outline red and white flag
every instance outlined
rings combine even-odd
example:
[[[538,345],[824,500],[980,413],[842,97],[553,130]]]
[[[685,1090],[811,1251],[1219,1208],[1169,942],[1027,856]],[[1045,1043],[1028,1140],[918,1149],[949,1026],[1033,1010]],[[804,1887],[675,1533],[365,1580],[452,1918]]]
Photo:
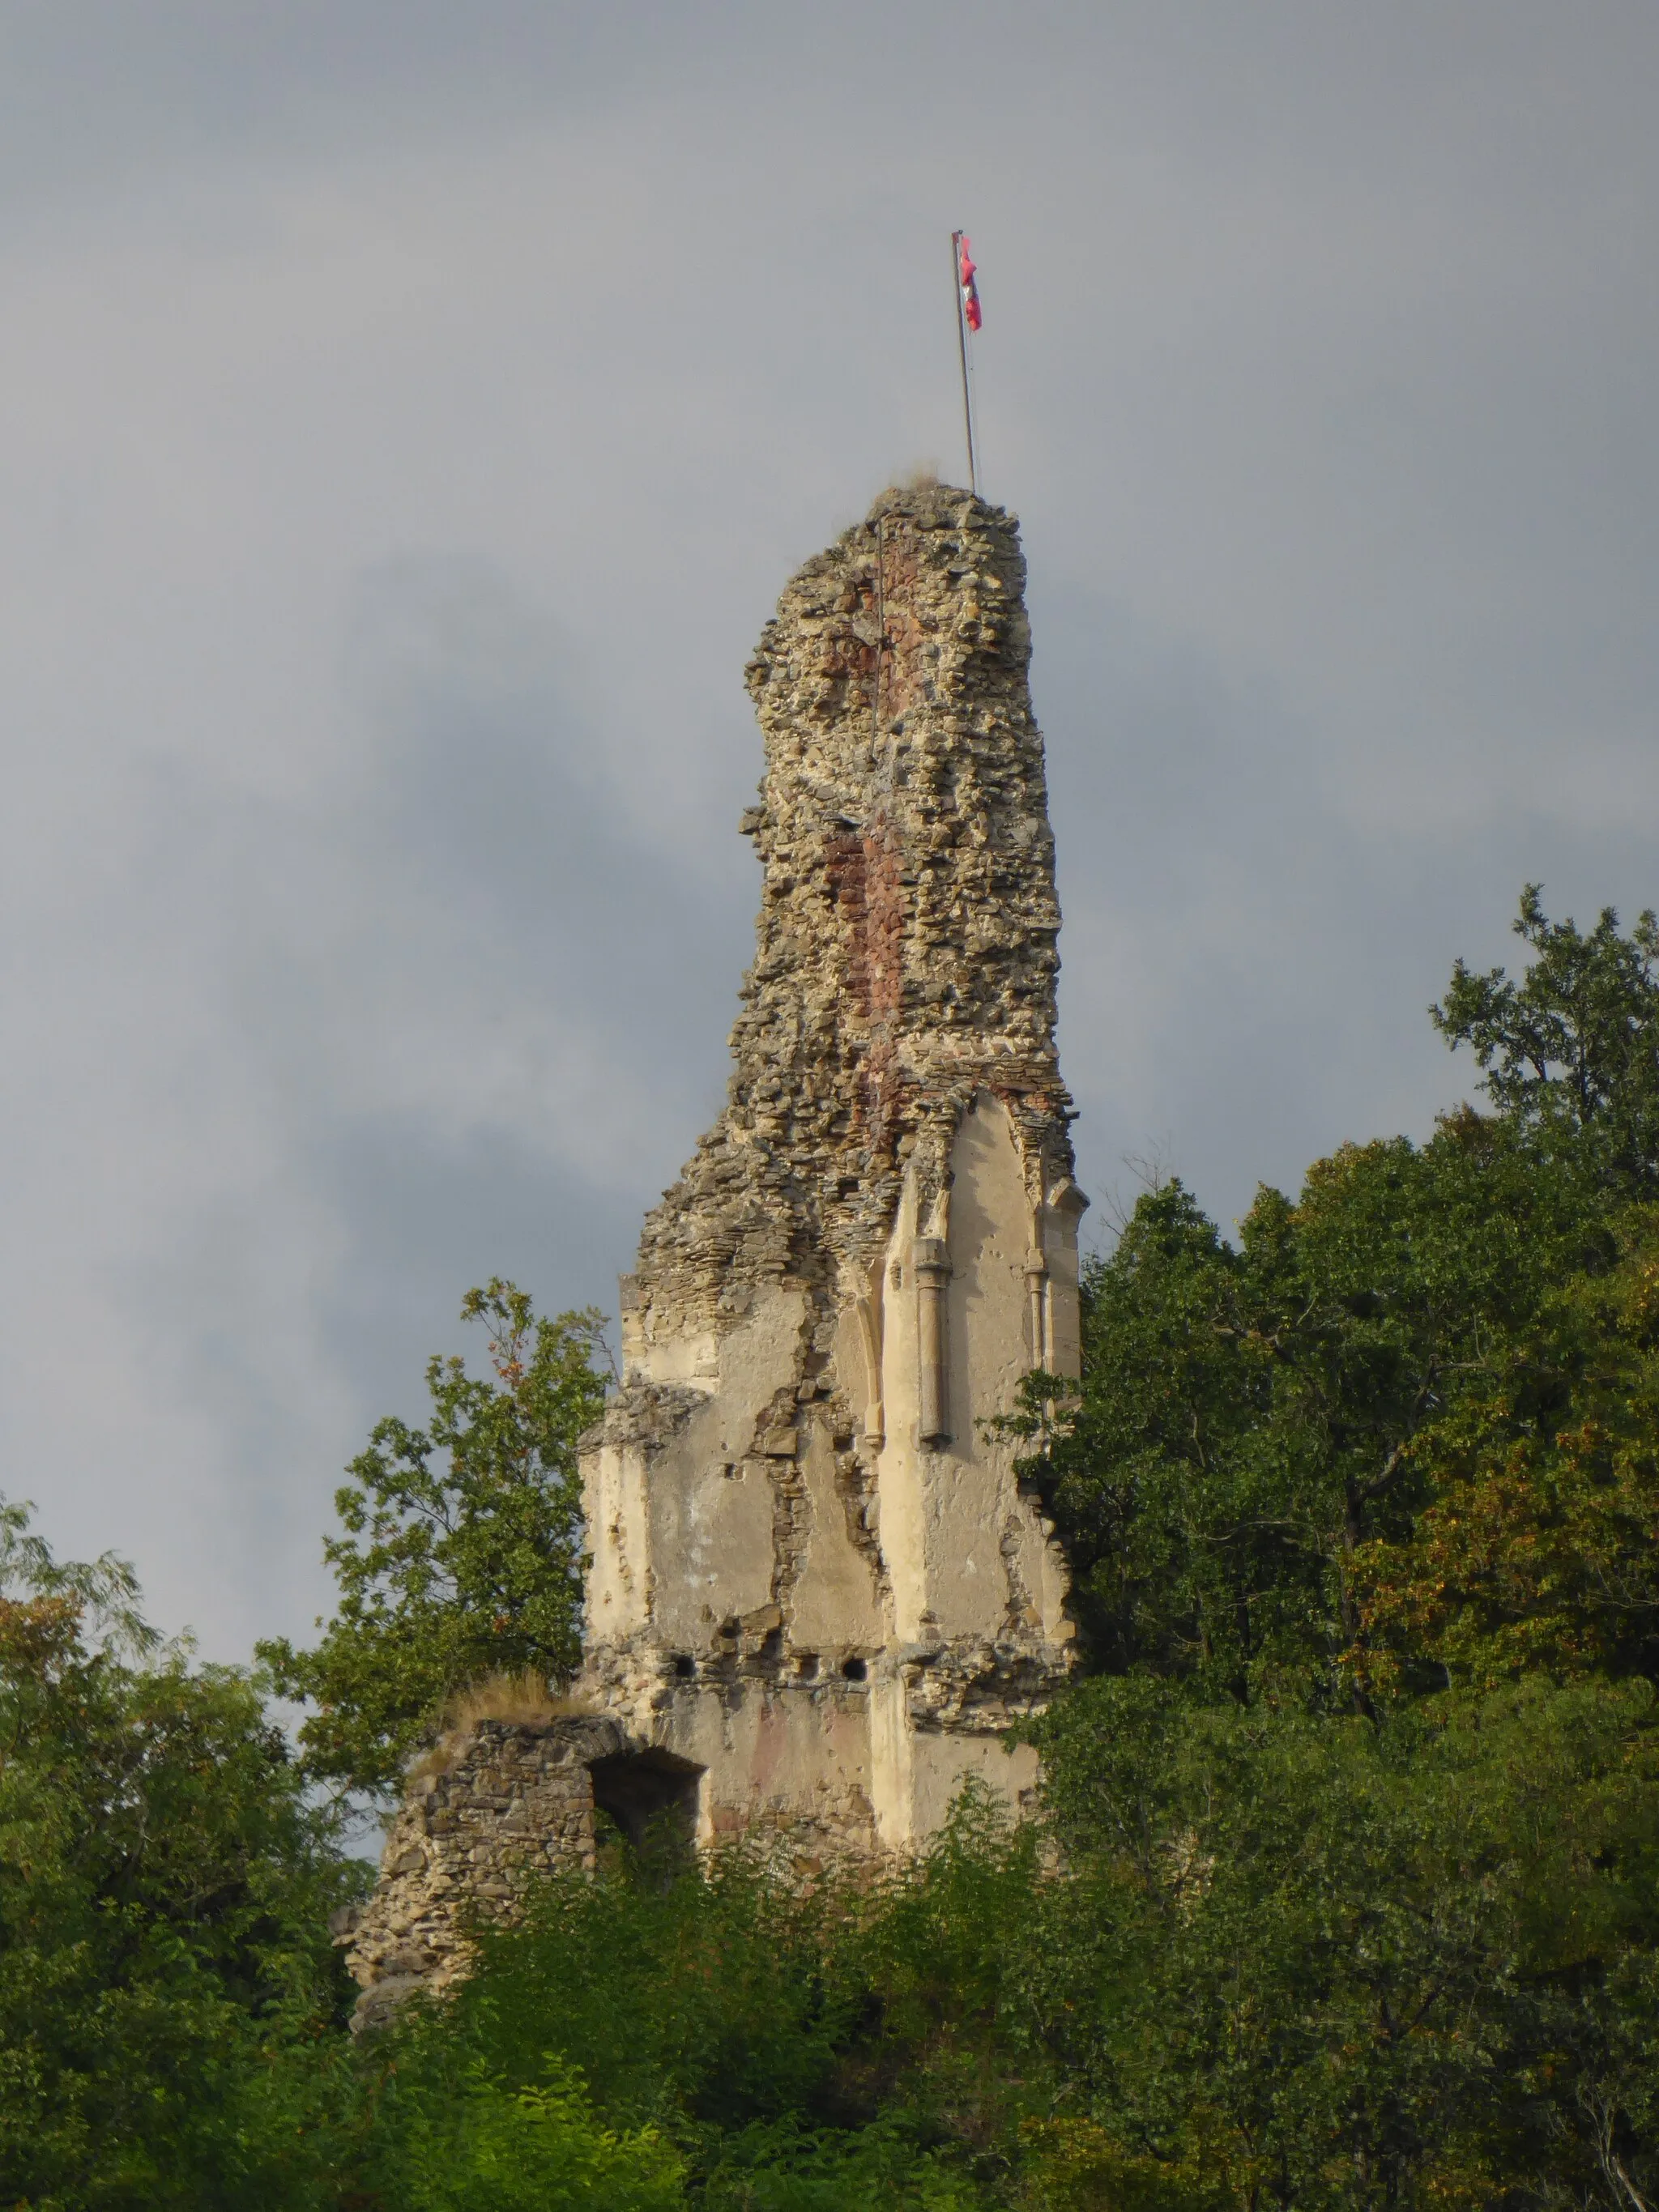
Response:
[[[976,265],[972,258],[970,242],[966,234],[958,234],[959,277],[963,314],[969,329],[977,333],[981,328],[982,318],[976,282]]]

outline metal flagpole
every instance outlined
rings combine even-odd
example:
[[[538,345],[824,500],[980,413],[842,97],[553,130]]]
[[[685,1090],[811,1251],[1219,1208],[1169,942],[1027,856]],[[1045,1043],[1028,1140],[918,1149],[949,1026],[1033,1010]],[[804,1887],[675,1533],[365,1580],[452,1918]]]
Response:
[[[971,493],[977,497],[976,465],[969,373],[967,331],[961,275],[961,243],[963,234],[959,231],[951,233],[952,279],[957,322],[965,427]]]

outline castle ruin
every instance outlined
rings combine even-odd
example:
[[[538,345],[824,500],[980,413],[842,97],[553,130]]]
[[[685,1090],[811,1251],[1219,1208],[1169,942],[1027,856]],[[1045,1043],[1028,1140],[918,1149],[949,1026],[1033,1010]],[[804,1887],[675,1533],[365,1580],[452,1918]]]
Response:
[[[1078,1373],[1078,1190],[1054,1042],[1059,924],[1042,741],[1030,707],[1024,562],[1012,517],[959,490],[932,484],[895,490],[790,581],[744,674],[765,740],[765,776],[741,824],[763,867],[756,958],[741,988],[727,1106],[644,1225],[636,1270],[622,1283],[623,1379],[582,1455],[591,1564],[580,1701],[599,1720],[547,1723],[538,1753],[500,1723],[480,1761],[532,1776],[517,1795],[410,1801],[389,1840],[380,1891],[356,1939],[356,1971],[369,1983],[432,1972],[447,1901],[484,1859],[501,1889],[549,1850],[591,1856],[595,1808],[632,1832],[666,1809],[702,1841],[770,1823],[841,1850],[904,1850],[935,1830],[969,1776],[1017,1806],[1036,1781],[1035,1754],[1002,1739],[1065,1678],[1071,1635],[1063,1559],[994,1423],[1031,1370]],[[560,1809],[550,1826],[531,1806],[550,1787]]]

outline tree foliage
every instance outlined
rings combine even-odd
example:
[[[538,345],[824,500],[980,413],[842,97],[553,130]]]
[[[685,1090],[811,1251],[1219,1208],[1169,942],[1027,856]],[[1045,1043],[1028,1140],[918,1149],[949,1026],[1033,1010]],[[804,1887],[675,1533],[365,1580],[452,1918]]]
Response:
[[[315,1648],[301,1651],[285,1638],[260,1644],[258,1652],[279,1694],[315,1705],[299,1729],[307,1772],[347,1790],[383,1798],[396,1790],[407,1755],[434,1727],[449,1697],[471,1681],[501,1670],[568,1674],[579,1657],[583,1540],[575,1444],[604,1407],[602,1316],[593,1310],[538,1319],[526,1294],[495,1278],[465,1298],[462,1316],[487,1325],[491,1374],[475,1377],[459,1357],[433,1358],[426,1371],[432,1412],[422,1429],[391,1417],[379,1423],[334,1500],[344,1533],[324,1542],[340,1592],[337,1611]]]
[[[1072,1985],[1051,1999],[1066,2133],[1100,2191],[1074,2202],[1347,2208],[1430,2204],[1634,2207],[1659,2187],[1659,1737],[1650,1686],[1557,1687],[1537,1675],[1482,1699],[1454,1693],[1395,1714],[1388,1726],[1276,1707],[1194,1703],[1188,1686],[1143,1677],[1100,1680],[1059,1705],[1041,1731],[1053,1814],[1075,1872],[1055,1893],[1049,1953]]]
[[[1048,1771],[1048,1826],[1018,1828],[971,1793],[928,1848],[902,1863],[813,1873],[738,1847],[672,1874],[647,1857],[550,1881],[522,1927],[488,1939],[476,1974],[445,2008],[407,2016],[392,2033],[372,2170],[388,2203],[433,2115],[455,2114],[475,2082],[505,2106],[545,2079],[582,2081],[595,2124],[622,2142],[652,2129],[678,2159],[685,2203],[712,2212],[848,2212],[876,2203],[924,2212],[1266,2212],[1270,2206],[1348,2212],[1439,2204],[1632,2208],[1659,2184],[1659,1733],[1649,1686],[1527,1681],[1485,1698],[1457,1693],[1378,1728],[1367,1719],[1196,1698],[1189,1684],[1139,1676],[1100,1678],[1060,1701],[1035,1731]]]
[[[1085,1382],[1068,1413],[1050,1419],[1054,1383],[1034,1381],[1019,1427],[1042,1447],[1024,1464],[1058,1520],[1072,1560],[1076,1601],[1095,1664],[1116,1671],[1149,1665],[1249,1701],[1267,1680],[1298,1677],[1312,1694],[1339,1699],[1341,1662],[1362,1632],[1355,1556],[1408,1540],[1431,1491],[1421,1439],[1474,1395],[1508,1383],[1518,1423],[1547,1425],[1570,1395],[1561,1373],[1519,1357],[1555,1281],[1599,1261],[1612,1243],[1589,1180],[1576,1161],[1539,1161],[1509,1128],[1466,1114],[1451,1117],[1424,1147],[1402,1139],[1346,1148],[1312,1169],[1297,1201],[1265,1188],[1229,1246],[1177,1181],[1141,1198],[1114,1252],[1085,1272]]]
[[[968,1801],[945,1833],[915,1860],[871,1869],[823,1867],[805,1881],[785,1853],[740,1843],[689,1865],[666,1848],[609,1858],[595,1878],[564,1873],[544,1884],[521,1927],[486,1935],[477,1970],[445,2008],[406,2015],[386,2040],[396,2092],[383,2102],[375,2178],[395,2203],[407,2144],[421,2137],[428,2112],[452,2110],[462,2083],[487,2081],[500,2099],[520,2096],[545,2077],[581,2080],[599,2124],[623,2140],[653,2128],[676,2152],[686,2204],[711,2212],[841,2212],[877,2203],[902,2212],[969,2212],[1005,2201],[988,2184],[1007,2167],[1024,2103],[1009,2072],[1024,2045],[1012,2028],[1025,1984],[1014,1963],[1035,1934],[1041,1881],[1034,1834],[1011,1832],[982,1802]]]
[[[1615,909],[1606,907],[1587,934],[1571,919],[1553,923],[1543,914],[1539,884],[1524,887],[1514,929],[1534,955],[1522,978],[1515,981],[1501,966],[1477,974],[1458,959],[1443,1001],[1431,1009],[1431,1019],[1453,1045],[1470,1045],[1485,1073],[1482,1086],[1500,1114],[1522,1127],[1588,1139],[1608,1174],[1636,1190],[1653,1190],[1659,1171],[1659,915],[1644,909],[1629,936],[1620,933]]]
[[[1622,1209],[1612,1220],[1613,1263],[1571,1273],[1546,1293],[1530,1325],[1500,1340],[1446,1410],[1415,1438],[1410,1451],[1423,1507],[1408,1529],[1371,1540],[1353,1561],[1358,1629],[1352,1660],[1366,1678],[1390,1690],[1427,1666],[1446,1680],[1489,1687],[1536,1669],[1560,1680],[1596,1674],[1659,1680],[1659,1206]]]
[[[1023,1465],[1053,1511],[1073,1562],[1076,1601],[1094,1665],[1111,1672],[1147,1668],[1249,1705],[1268,1690],[1329,1708],[1464,1679],[1493,1683],[1527,1666],[1650,1672],[1659,1654],[1654,1545],[1659,1532],[1653,1321],[1659,1212],[1639,1195],[1656,1166],[1641,1103],[1659,1045],[1652,917],[1623,939],[1609,910],[1589,937],[1547,919],[1529,887],[1517,926],[1538,955],[1522,982],[1457,969],[1437,1021],[1451,1039],[1477,1046],[1498,1112],[1456,1109],[1421,1146],[1402,1138],[1345,1148],[1311,1168],[1296,1199],[1264,1187],[1230,1245],[1177,1181],[1141,1197],[1115,1250],[1085,1270],[1084,1382],[1066,1400],[1053,1378],[1032,1378],[1016,1429],[1036,1447]]]
[[[164,1647],[142,1621],[131,1571],[110,1556],[89,1565],[56,1562],[17,1504],[0,1504],[0,2198],[10,2205],[192,2209],[207,2203],[289,2203],[290,2186],[324,2172],[338,2072],[327,2056],[343,2015],[343,1984],[325,1934],[328,1912],[358,1888],[360,1870],[341,1859],[329,1820],[307,1803],[296,1766],[247,1675],[226,1668],[192,1668],[184,1647]]]
[[[358,2201],[396,2206],[398,2212],[684,2212],[684,2175],[682,2161],[655,2127],[612,2130],[596,2114],[579,2074],[551,2053],[543,2053],[530,2078],[509,2082],[474,2061],[459,2067],[406,2057],[387,2076],[376,2128],[350,2191]],[[444,2039],[446,2058],[455,2046],[453,2033]]]

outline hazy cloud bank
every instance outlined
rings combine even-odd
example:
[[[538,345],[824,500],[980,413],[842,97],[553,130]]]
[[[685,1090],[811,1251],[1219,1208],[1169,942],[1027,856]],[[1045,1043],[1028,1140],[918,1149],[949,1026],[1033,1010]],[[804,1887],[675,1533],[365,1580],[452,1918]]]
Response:
[[[37,1498],[55,1541],[135,1554],[160,1614],[230,1656],[322,1601],[316,1543],[337,1472],[380,1411],[418,1409],[422,1360],[458,1342],[460,1291],[500,1269],[552,1304],[609,1301],[640,1218],[717,1106],[756,875],[733,825],[760,766],[740,669],[782,580],[896,471],[957,451],[944,234],[973,229],[987,303],[979,371],[988,489],[1023,514],[1065,909],[1062,1040],[1088,1183],[1125,1179],[1119,1156],[1159,1145],[1224,1220],[1343,1137],[1425,1127],[1470,1082],[1424,1017],[1456,952],[1499,959],[1520,881],[1542,876],[1553,909],[1652,899],[1659,333],[1650,272],[1659,179],[1650,118],[1659,22],[1636,5],[1152,8],[585,9],[419,0],[0,4],[0,299],[9,332],[9,405],[0,423],[0,702],[4,717],[0,1484]]]

